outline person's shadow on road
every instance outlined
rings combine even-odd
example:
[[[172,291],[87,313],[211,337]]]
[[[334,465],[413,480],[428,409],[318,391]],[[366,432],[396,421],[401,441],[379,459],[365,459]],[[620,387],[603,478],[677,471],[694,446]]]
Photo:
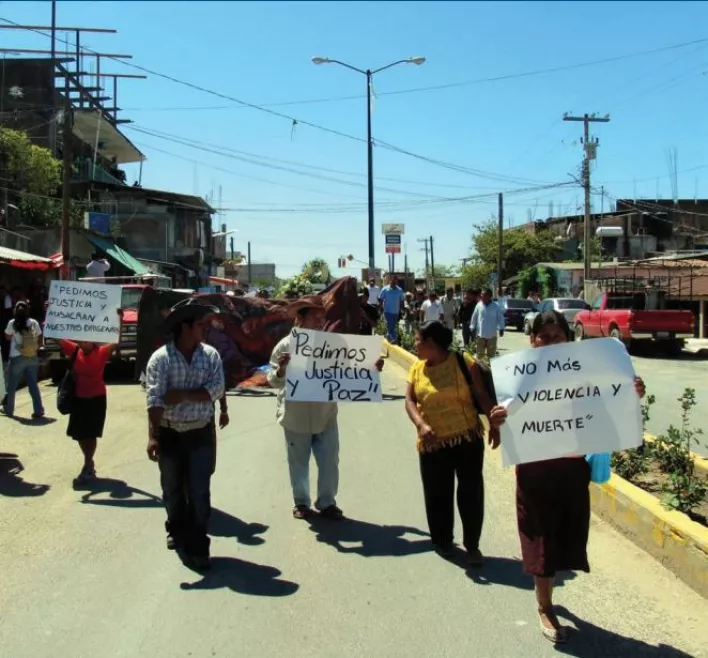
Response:
[[[245,522],[240,519],[218,509],[212,509],[212,513],[209,526],[209,535],[217,537],[236,538],[239,543],[244,545],[255,546],[265,543],[265,539],[259,535],[263,534],[268,530],[268,526],[260,523],[249,523]]]
[[[125,481],[109,478],[97,478],[91,482],[75,486],[74,490],[87,491],[81,498],[82,503],[100,506],[130,508],[160,508],[164,506],[161,497],[146,491],[128,485]],[[258,523],[247,523],[221,510],[213,508],[210,523],[210,535],[220,537],[235,537],[240,544],[254,546],[262,544],[266,541],[260,536],[268,530],[268,526]]]
[[[692,658],[690,654],[665,644],[655,646],[634,638],[627,637],[599,627],[579,618],[562,606],[557,606],[556,610],[559,618],[572,622],[576,628],[567,627],[568,643],[556,645],[555,648],[558,653],[579,658],[598,658],[606,656],[625,656],[629,658],[639,657],[646,658]]]
[[[162,499],[154,494],[136,488],[129,485],[124,481],[110,478],[97,478],[94,480],[86,483],[74,485],[74,490],[87,492],[81,498],[82,503],[99,506],[133,508],[150,508],[163,506]]]
[[[31,483],[24,480],[20,475],[24,469],[24,467],[16,454],[6,453],[0,453],[0,496],[15,497],[34,497],[44,495],[50,489],[50,485]]]
[[[211,569],[202,576],[201,580],[193,583],[182,582],[180,587],[183,591],[198,590],[210,590],[227,588],[236,593],[256,596],[273,597],[281,597],[293,595],[299,590],[299,584],[279,578],[282,572],[274,567],[254,563],[230,557],[216,557],[211,559]]]
[[[398,557],[418,554],[430,551],[431,546],[428,533],[412,527],[396,525],[382,525],[346,518],[339,521],[334,521],[315,516],[310,519],[310,530],[316,533],[317,540],[333,547],[340,553],[358,554],[363,557],[388,556]],[[426,539],[412,541],[404,536],[413,535]]]
[[[478,585],[498,585],[532,591],[534,587],[533,577],[523,572],[522,562],[518,559],[492,556],[485,556],[483,567],[470,567],[466,562],[466,554],[454,557],[454,563],[465,569],[467,577]],[[565,581],[575,579],[575,572],[563,572],[556,575],[555,587],[562,587]]]

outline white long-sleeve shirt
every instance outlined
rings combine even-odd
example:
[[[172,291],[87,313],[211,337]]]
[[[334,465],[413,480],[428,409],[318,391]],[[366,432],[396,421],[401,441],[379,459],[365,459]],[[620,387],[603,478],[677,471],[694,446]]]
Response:
[[[477,337],[485,339],[497,338],[497,332],[503,332],[505,327],[505,323],[503,311],[497,302],[492,301],[486,306],[481,300],[477,305],[473,313],[470,323],[470,327]]]

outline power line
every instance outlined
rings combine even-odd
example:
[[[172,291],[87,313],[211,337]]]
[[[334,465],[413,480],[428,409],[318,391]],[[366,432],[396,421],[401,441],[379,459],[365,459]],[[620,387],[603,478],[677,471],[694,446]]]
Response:
[[[196,140],[158,130],[139,124],[130,124],[127,128],[144,132],[153,136],[168,139],[178,140],[242,155],[256,158],[271,162],[286,164],[304,168],[355,177],[366,177],[367,173],[341,170],[328,167],[324,167],[286,159],[272,157],[218,145],[201,140]],[[488,187],[479,187],[468,185],[460,185],[444,183],[433,183],[429,181],[423,181],[377,176],[377,180],[422,186],[426,186],[455,189],[493,189]]]
[[[354,141],[366,143],[366,139],[333,129],[252,103],[237,98],[167,74],[158,72],[126,60],[108,55],[103,55],[104,59],[109,59],[129,67],[188,88],[236,103],[243,106],[260,111],[272,116],[288,120],[292,126],[303,125],[331,134]],[[388,149],[429,163],[456,171],[503,182],[522,183],[539,183],[528,179],[516,178],[473,169],[423,156],[382,141],[376,140],[376,144]],[[51,34],[32,28],[24,28],[31,31],[51,39]],[[19,27],[24,27],[8,19],[0,18],[0,21]],[[82,46],[81,50],[94,55],[99,55],[96,51]],[[509,76],[500,76],[500,80]],[[614,57],[607,60],[614,61]]]
[[[452,197],[440,199],[384,202],[378,205],[389,212],[402,211],[408,212],[412,209],[436,207],[440,205],[461,203],[472,204],[484,198],[497,197],[497,192],[461,197]],[[254,213],[310,213],[333,214],[353,212],[360,212],[364,206],[360,205],[355,206],[349,205],[301,208],[292,207],[288,208],[269,208],[247,207],[230,208],[225,210],[237,212]],[[533,188],[519,189],[514,189],[504,192],[509,195],[527,193],[533,191],[574,186],[576,182],[562,182]]]
[[[409,94],[482,84],[501,81],[524,78],[600,65],[687,47],[708,42],[708,37],[695,40],[647,50],[572,64],[568,64],[522,72],[454,82],[437,85],[403,89],[384,92],[377,92],[377,96]],[[323,103],[364,99],[365,95],[347,95],[349,96],[330,97],[258,104],[262,108]],[[164,111],[234,109],[240,105],[177,107],[149,108],[126,108],[130,111]]]
[[[239,172],[203,162],[187,157],[150,145],[142,143],[142,146],[150,149],[185,161],[246,179],[253,180],[277,186],[301,191],[305,191],[319,194],[339,197],[357,199],[361,197],[350,195],[323,190],[319,190],[312,188],[303,187],[298,185],[293,185],[256,176]]]
[[[315,173],[295,169],[291,166],[287,166],[257,161],[252,158],[234,154],[225,149],[211,148],[200,145],[190,140],[189,141],[175,137],[167,137],[161,134],[136,128],[131,128],[137,132],[206,152],[218,155],[268,169],[282,171],[297,175],[354,187],[366,188],[366,184],[358,181],[351,181]],[[376,186],[378,190],[394,194],[401,194],[407,196],[434,198],[444,198],[437,195],[424,194],[392,188]]]

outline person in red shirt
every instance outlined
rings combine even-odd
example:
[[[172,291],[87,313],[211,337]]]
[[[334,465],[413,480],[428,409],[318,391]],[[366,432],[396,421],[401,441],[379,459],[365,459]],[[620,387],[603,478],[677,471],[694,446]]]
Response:
[[[66,434],[78,442],[84,457],[84,464],[80,473],[74,480],[74,486],[85,484],[96,478],[94,459],[98,438],[102,436],[106,417],[107,403],[107,391],[104,379],[104,368],[118,345],[99,345],[95,343],[62,339],[58,341],[64,354],[73,361],[72,371],[75,382],[75,393]]]

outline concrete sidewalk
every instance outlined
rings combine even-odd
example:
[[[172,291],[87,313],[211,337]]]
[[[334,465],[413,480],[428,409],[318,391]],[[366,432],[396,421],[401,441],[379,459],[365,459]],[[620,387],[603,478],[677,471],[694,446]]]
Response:
[[[220,435],[219,462],[213,488],[213,571],[204,577],[187,570],[165,548],[157,469],[145,456],[146,424],[143,395],[137,386],[110,386],[108,427],[96,458],[101,482],[92,492],[72,491],[71,482],[79,467],[78,449],[64,434],[66,419],[41,428],[1,419],[2,451],[18,457],[0,457],[0,647],[7,658],[137,657],[170,658],[218,656],[359,657],[436,657],[521,658],[566,655],[590,658],[708,656],[708,603],[601,521],[592,521],[590,552],[593,574],[565,578],[558,590],[558,603],[566,608],[568,621],[579,628],[567,646],[555,650],[539,633],[531,581],[521,571],[515,521],[513,472],[501,469],[497,454],[487,452],[487,519],[481,547],[488,557],[485,568],[473,572],[441,560],[429,550],[413,431],[403,408],[404,372],[388,362],[384,375],[387,398],[381,405],[341,405],[341,505],[351,520],[339,524],[309,523],[293,520],[282,432],[274,423],[274,399],[270,394],[229,398],[233,426]],[[30,404],[25,393],[17,404]]]

